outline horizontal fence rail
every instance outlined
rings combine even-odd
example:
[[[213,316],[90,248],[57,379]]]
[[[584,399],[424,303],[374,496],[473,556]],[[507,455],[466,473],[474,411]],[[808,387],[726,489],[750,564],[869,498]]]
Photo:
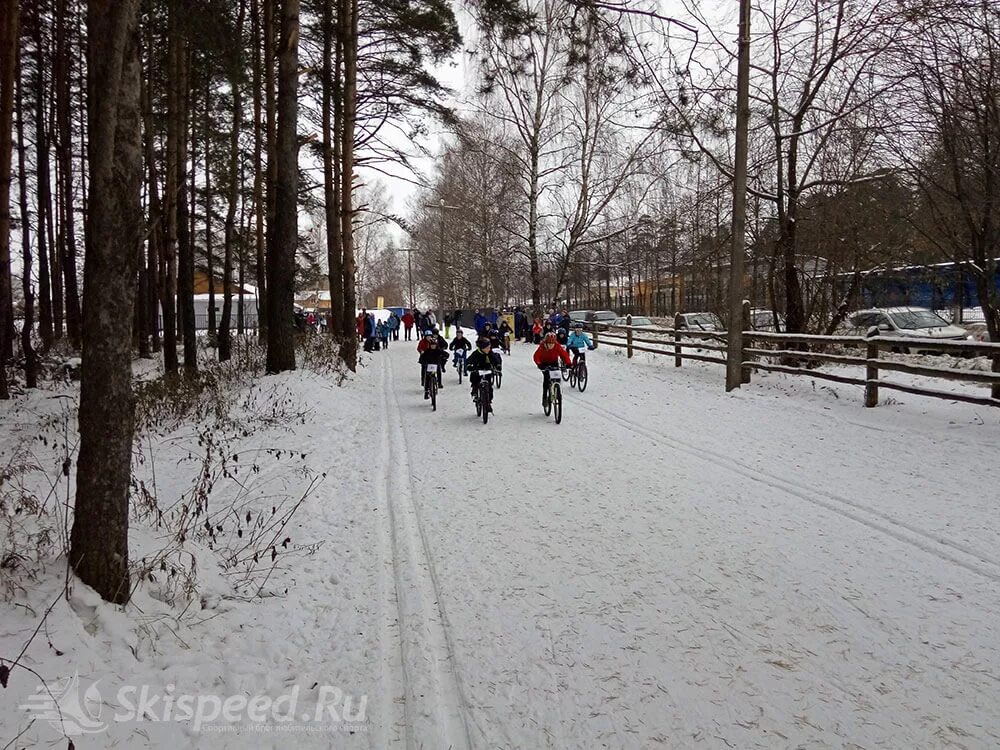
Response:
[[[880,388],[977,405],[1000,406],[1000,344],[965,341],[946,341],[880,335],[874,328],[867,336],[821,335],[743,331],[742,363],[745,383],[749,383],[751,371],[777,372],[864,387],[866,407],[878,406]],[[595,346],[605,345],[625,349],[630,359],[636,351],[674,357],[674,367],[681,367],[684,359],[726,365],[727,332],[670,328],[659,329],[591,323]],[[986,357],[992,361],[992,372],[960,367],[943,367],[886,359],[883,354],[910,350],[935,354]],[[880,379],[880,372],[899,372],[924,378],[991,386],[990,396],[950,392],[921,385],[911,385]],[[816,369],[821,364],[865,367],[865,377]],[[840,353],[829,349],[850,351],[854,353]]]

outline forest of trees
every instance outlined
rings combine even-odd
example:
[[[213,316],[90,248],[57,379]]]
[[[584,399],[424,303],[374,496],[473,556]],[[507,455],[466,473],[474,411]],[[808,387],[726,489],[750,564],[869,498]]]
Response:
[[[220,361],[232,357],[234,336],[259,337],[271,373],[296,368],[293,297],[302,288],[329,288],[338,355],[350,370],[356,367],[355,309],[380,295],[406,299],[406,259],[387,229],[393,223],[404,229],[420,297],[444,308],[563,301],[666,315],[691,306],[725,313],[731,239],[736,35],[735,9],[692,1],[672,19],[644,0],[82,0],[0,0],[0,398],[10,397],[9,377],[35,388],[42,356],[82,353],[76,507],[70,562],[80,577],[113,602],[127,597],[128,485],[132,444],[131,361],[158,357],[168,378],[194,377],[198,371],[194,279],[208,280],[208,331]],[[830,331],[858,301],[861,278],[870,269],[948,261],[963,263],[973,274],[991,338],[1000,341],[1000,301],[994,281],[1000,249],[1000,5],[990,0],[782,0],[752,5],[746,293],[756,305],[786,313],[789,331]],[[379,176],[391,163],[422,184],[405,217],[395,215]],[[465,92],[455,100],[433,71],[459,53],[471,69]],[[446,129],[427,180],[415,168],[428,141],[428,120]],[[247,288],[253,288],[260,326],[246,326]],[[846,297],[834,297],[827,279],[851,278]]]

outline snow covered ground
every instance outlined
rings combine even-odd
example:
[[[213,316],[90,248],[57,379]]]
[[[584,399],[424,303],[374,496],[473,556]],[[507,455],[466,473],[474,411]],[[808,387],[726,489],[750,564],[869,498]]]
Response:
[[[102,603],[77,582],[69,601],[59,597],[65,568],[53,559],[13,602],[0,603],[0,657],[11,663],[52,601],[56,603],[23,662],[54,684],[77,673],[81,708],[57,697],[92,732],[72,735],[76,747],[524,748],[993,747],[1000,745],[1000,493],[994,472],[1000,412],[896,393],[888,406],[865,410],[858,389],[781,375],[757,375],[750,387],[725,395],[718,365],[672,366],[672,360],[602,347],[589,355],[591,381],[585,394],[565,390],[564,422],[557,426],[540,411],[540,379],[525,344],[515,344],[489,425],[477,421],[467,388],[448,370],[436,413],[422,398],[413,344],[400,342],[367,357],[357,376],[338,387],[329,377],[303,371],[267,379],[239,408],[251,416],[257,402],[281,404],[286,418],[228,435],[236,476],[219,480],[218,494],[240,479],[250,514],[267,515],[276,498],[297,498],[316,480],[291,525],[292,549],[259,589],[238,591],[203,539],[184,543],[200,563],[198,594],[187,610],[157,582],[144,582],[124,612]],[[62,736],[42,713],[17,708],[32,700],[39,680],[15,666],[0,705],[0,741],[16,747],[46,746]],[[150,438],[161,506],[189,489],[200,433],[187,423]],[[38,422],[45,396],[30,403],[0,406],[5,445]],[[202,726],[163,715],[168,695],[203,698]],[[142,721],[129,718],[119,690],[161,696]],[[132,556],[161,547],[154,523],[136,520]],[[259,722],[239,702],[253,697],[280,705]],[[207,696],[234,699],[231,721],[216,715]]]

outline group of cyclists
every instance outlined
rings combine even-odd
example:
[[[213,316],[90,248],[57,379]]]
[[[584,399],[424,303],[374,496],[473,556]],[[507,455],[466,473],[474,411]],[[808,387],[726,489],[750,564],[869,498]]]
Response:
[[[477,400],[477,394],[483,377],[489,377],[491,383],[499,384],[502,373],[501,351],[509,355],[514,332],[505,319],[495,327],[487,321],[481,327],[473,344],[460,327],[450,344],[442,337],[436,326],[425,331],[417,347],[421,369],[421,383],[424,389],[424,400],[432,398],[432,384],[439,390],[444,386],[442,375],[450,363],[462,374],[468,373],[473,400]],[[573,322],[565,315],[557,329],[553,326],[539,337],[537,347],[533,355],[533,362],[543,374],[542,401],[546,408],[552,371],[558,371],[560,367],[573,368],[581,357],[583,351],[595,349],[592,339],[584,332],[581,322]],[[484,404],[476,403],[492,414],[492,400]],[[433,365],[433,383],[428,374],[427,365]]]

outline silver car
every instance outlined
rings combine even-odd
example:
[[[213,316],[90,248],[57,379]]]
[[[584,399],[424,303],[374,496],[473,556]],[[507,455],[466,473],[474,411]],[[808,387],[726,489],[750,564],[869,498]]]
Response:
[[[640,316],[631,316],[631,327],[645,329],[659,330],[659,327],[654,324],[648,317]],[[623,327],[629,325],[629,318],[625,317],[619,317],[611,324],[615,327]]]
[[[678,329],[687,330],[720,331],[725,330],[721,320],[716,314],[709,312],[692,312],[680,314],[677,323]]]
[[[877,328],[881,335],[917,339],[947,341],[963,341],[973,339],[966,329],[949,323],[930,309],[917,307],[891,307],[858,311],[848,317],[847,332],[856,335],[865,335],[873,327]],[[897,347],[900,352],[921,351],[915,347]]]

